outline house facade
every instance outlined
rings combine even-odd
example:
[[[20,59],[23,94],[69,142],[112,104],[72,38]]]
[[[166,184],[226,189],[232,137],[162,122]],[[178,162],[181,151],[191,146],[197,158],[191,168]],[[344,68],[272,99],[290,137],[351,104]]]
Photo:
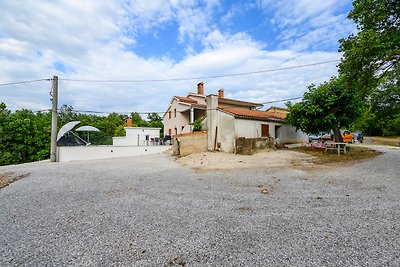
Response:
[[[284,112],[269,112],[257,110],[249,110],[230,107],[220,107],[219,98],[213,95],[207,96],[207,112],[206,129],[208,133],[208,150],[213,150],[217,149],[226,152],[236,152],[236,142],[237,138],[274,138],[276,143],[279,144],[305,142],[308,140],[308,136],[304,133],[296,129],[283,121],[286,116]]]
[[[188,93],[187,97],[177,96],[173,97],[163,117],[164,131],[164,135],[174,136],[179,134],[183,134],[193,132],[193,123],[195,120],[204,119],[207,115],[206,111],[207,109],[207,98],[204,92],[204,84],[200,82],[197,86],[197,93]],[[258,107],[262,107],[262,104],[225,98],[223,89],[219,89],[218,95],[213,95],[219,99],[218,104],[218,108],[233,108],[249,110],[254,110]]]

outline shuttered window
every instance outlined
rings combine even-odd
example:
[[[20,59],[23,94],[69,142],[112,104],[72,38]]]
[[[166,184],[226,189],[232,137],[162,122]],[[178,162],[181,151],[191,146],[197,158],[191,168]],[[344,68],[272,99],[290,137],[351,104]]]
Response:
[[[261,136],[264,137],[268,137],[270,136],[269,131],[269,125],[267,124],[261,124]]]

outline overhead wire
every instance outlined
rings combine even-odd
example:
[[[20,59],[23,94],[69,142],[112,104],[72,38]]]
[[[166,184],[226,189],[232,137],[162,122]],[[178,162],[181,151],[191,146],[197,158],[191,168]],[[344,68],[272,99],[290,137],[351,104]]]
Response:
[[[48,81],[53,80],[48,78],[44,78],[42,79],[33,80],[17,81],[13,82],[5,83],[0,84],[0,86],[14,85],[21,84],[31,83],[43,81]]]
[[[190,80],[194,80],[211,79],[229,77],[240,76],[251,75],[270,72],[300,68],[312,66],[325,64],[334,62],[338,62],[341,60],[330,60],[308,64],[299,65],[287,67],[261,70],[258,71],[246,72],[229,74],[215,75],[208,76],[190,77],[175,78],[159,79],[135,80],[119,80],[115,79],[107,80],[99,80],[81,79],[59,78],[59,80],[73,82],[101,83],[139,83],[158,82],[181,81]]]
[[[293,97],[295,98],[290,98],[279,100],[278,100],[271,101],[260,103],[264,105],[267,104],[281,102],[300,99],[303,97]]]

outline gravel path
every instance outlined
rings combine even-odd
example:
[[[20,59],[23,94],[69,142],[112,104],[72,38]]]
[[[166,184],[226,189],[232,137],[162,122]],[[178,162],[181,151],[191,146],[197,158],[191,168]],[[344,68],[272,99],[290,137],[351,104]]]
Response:
[[[0,266],[400,266],[400,149],[378,148],[386,152],[371,160],[344,167],[339,170],[325,169],[308,171],[294,167],[268,167],[243,170],[200,172],[179,165],[170,157],[165,154],[97,161],[56,163],[42,162],[13,166],[0,167],[0,172],[13,172],[18,175],[30,173],[30,175],[0,190]]]

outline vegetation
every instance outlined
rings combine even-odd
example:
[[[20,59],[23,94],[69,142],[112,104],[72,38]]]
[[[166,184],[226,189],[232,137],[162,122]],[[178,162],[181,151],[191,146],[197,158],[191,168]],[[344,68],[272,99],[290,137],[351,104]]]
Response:
[[[5,104],[0,101],[0,165],[6,165],[23,163],[47,159],[50,153],[51,121],[51,112],[42,112],[34,113],[28,110],[18,110],[14,112],[9,111]],[[102,116],[78,113],[71,106],[63,105],[58,114],[58,129],[70,121],[80,121],[80,125],[90,125],[98,128],[101,132],[94,132],[90,133],[90,143],[94,145],[108,145],[112,144],[112,138],[115,134],[120,135],[126,125],[127,115],[112,113],[106,116]],[[154,113],[148,116],[149,121],[144,121],[137,112],[130,115],[134,120],[134,126],[151,127],[158,127],[163,128],[162,120],[158,114]],[[81,135],[82,139],[86,140],[86,133],[78,132],[76,134]]]
[[[196,120],[192,123],[193,127],[193,131],[202,131],[202,124],[203,118],[201,118]]]
[[[327,132],[333,129],[335,140],[342,141],[342,137],[339,130],[343,127],[347,127],[361,112],[358,96],[352,93],[345,85],[343,77],[342,76],[337,78],[335,77],[317,87],[313,84],[308,87],[308,92],[305,93],[302,101],[293,105],[289,102],[287,105],[290,112],[286,119],[289,123],[307,133],[317,134],[319,132],[323,131]]]
[[[368,135],[400,135],[400,10],[400,6],[396,0],[353,0],[354,9],[347,16],[357,24],[358,34],[351,34],[348,38],[339,40],[341,45],[339,51],[343,53],[342,61],[339,67],[339,77],[316,87],[311,85],[305,94],[302,102],[295,105],[287,104],[291,113],[287,120],[307,133],[315,133],[323,131],[335,130],[336,136],[338,127],[350,127],[356,130],[361,130]],[[335,138],[340,141],[340,134]]]
[[[359,120],[355,122],[355,127],[362,130],[369,135],[400,135],[400,33],[400,6],[397,0],[355,0],[353,3],[354,9],[350,12],[348,17],[356,22],[359,32],[339,41],[341,45],[339,50],[344,53],[342,61],[339,67],[340,73],[344,75],[348,87],[352,89],[363,97],[365,105],[363,114]]]

